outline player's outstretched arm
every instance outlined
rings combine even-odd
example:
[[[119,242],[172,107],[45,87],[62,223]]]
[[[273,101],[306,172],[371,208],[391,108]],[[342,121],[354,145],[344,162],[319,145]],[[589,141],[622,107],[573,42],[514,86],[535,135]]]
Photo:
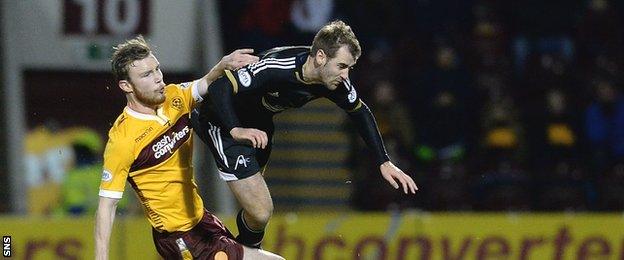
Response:
[[[361,106],[357,109],[347,113],[355,124],[358,131],[368,147],[372,150],[375,156],[377,164],[380,168],[381,173],[384,179],[390,183],[395,189],[399,189],[399,184],[402,186],[405,193],[415,193],[418,189],[412,178],[397,167],[391,162],[385,148],[374,117],[367,105],[361,100]]]
[[[415,194],[418,188],[413,179],[409,175],[405,174],[402,170],[396,167],[392,162],[388,161],[379,166],[383,178],[387,180],[395,189],[399,189],[399,182],[402,187],[405,194],[411,193]]]
[[[104,197],[100,197],[99,202],[98,208],[96,213],[95,232],[95,260],[105,260],[109,259],[109,249],[110,237],[114,220],[116,210],[119,199],[108,198]]]
[[[222,76],[225,70],[234,70],[242,67],[249,64],[257,62],[259,59],[258,57],[253,55],[254,49],[238,49],[225,56],[203,77],[202,77],[198,83],[198,91],[201,96],[205,96],[207,93],[208,86],[217,79]]]

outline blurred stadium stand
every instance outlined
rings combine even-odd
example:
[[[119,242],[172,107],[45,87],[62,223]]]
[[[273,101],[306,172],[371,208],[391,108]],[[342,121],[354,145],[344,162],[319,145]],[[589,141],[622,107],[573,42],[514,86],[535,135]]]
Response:
[[[364,210],[382,210],[394,207],[433,210],[593,211],[622,210],[624,206],[619,199],[624,195],[617,184],[622,161],[619,125],[624,123],[619,116],[622,82],[621,48],[624,37],[624,12],[621,2],[604,0],[576,1],[527,1],[515,2],[478,0],[470,1],[392,1],[333,1],[331,16],[315,15],[320,19],[343,19],[352,26],[362,43],[363,55],[352,74],[353,81],[370,104],[379,97],[380,80],[388,82],[397,94],[391,105],[403,108],[389,108],[381,103],[371,105],[393,158],[415,177],[422,190],[417,196],[401,196],[386,190],[357,137],[351,138],[352,152],[348,178],[353,179],[351,207]],[[246,46],[262,50],[273,46],[310,44],[311,34],[293,21],[288,8],[300,8],[301,1],[221,1],[222,23],[229,30],[224,34],[225,50]],[[308,121],[306,117],[283,117],[278,122]],[[300,176],[292,169],[292,174],[278,176],[281,183],[290,176],[294,182]],[[404,121],[395,120],[396,109],[406,109]],[[315,153],[311,151],[297,156],[315,158]],[[274,166],[269,165],[267,176],[271,179]],[[271,160],[281,160],[277,152]],[[275,147],[287,146],[280,141]],[[387,124],[397,129],[387,130]]]

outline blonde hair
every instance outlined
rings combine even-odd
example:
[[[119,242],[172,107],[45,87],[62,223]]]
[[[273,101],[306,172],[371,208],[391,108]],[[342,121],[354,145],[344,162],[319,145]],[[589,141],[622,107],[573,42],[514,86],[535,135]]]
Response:
[[[319,50],[323,50],[329,58],[335,57],[337,50],[344,45],[348,46],[349,51],[356,60],[361,54],[361,49],[360,44],[350,26],[340,20],[336,20],[327,24],[321,28],[314,38],[311,49],[311,55],[315,55]]]
[[[150,47],[145,40],[142,35],[138,35],[138,36],[134,38],[121,43],[114,47],[114,53],[112,54],[111,63],[113,76],[116,81],[123,80],[128,80],[129,78],[128,71],[129,73],[129,67],[132,62],[143,59],[150,55],[152,51]]]

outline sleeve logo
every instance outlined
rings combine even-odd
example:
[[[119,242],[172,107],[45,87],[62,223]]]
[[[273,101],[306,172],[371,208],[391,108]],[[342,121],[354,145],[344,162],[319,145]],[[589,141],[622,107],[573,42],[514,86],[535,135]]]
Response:
[[[351,88],[348,95],[348,100],[350,103],[354,103],[357,99],[357,94],[355,88],[351,87]]]
[[[112,179],[112,175],[109,171],[105,170],[104,170],[102,174],[102,181],[107,182],[111,181]]]
[[[183,103],[181,97],[176,97],[172,100],[172,104],[171,102],[173,108],[177,110],[181,110],[183,106]]]
[[[251,80],[252,82],[251,76],[247,70],[248,69],[242,68],[237,71],[238,76],[240,83],[245,87],[249,87],[251,84]]]

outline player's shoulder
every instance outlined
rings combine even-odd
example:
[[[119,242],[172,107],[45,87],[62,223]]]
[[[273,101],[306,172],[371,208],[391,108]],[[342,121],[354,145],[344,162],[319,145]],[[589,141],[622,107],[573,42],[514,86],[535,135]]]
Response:
[[[284,46],[280,47],[276,47],[265,51],[259,54],[260,60],[269,59],[285,59],[299,56],[305,54],[307,55],[310,51],[310,46]]]
[[[178,93],[191,88],[193,84],[197,83],[194,81],[190,81],[192,82],[175,83],[171,83],[165,86],[165,96],[174,95],[172,94]]]
[[[123,143],[129,140],[132,133],[133,128],[132,123],[133,120],[131,118],[124,109],[124,110],[117,118],[114,122],[109,131],[108,136],[110,141],[114,141]]]
[[[287,80],[294,80],[294,73],[292,73],[298,69],[297,64],[301,64],[301,57],[309,55],[309,47],[301,46],[287,46],[285,47],[277,47],[266,51],[259,54],[260,60],[257,62],[249,65],[237,72],[243,86],[248,86],[244,83],[249,83],[252,78],[251,76],[256,77],[261,77],[263,78],[270,77],[274,80],[277,78]],[[263,75],[259,73],[264,71]],[[248,76],[248,72],[252,74]]]

